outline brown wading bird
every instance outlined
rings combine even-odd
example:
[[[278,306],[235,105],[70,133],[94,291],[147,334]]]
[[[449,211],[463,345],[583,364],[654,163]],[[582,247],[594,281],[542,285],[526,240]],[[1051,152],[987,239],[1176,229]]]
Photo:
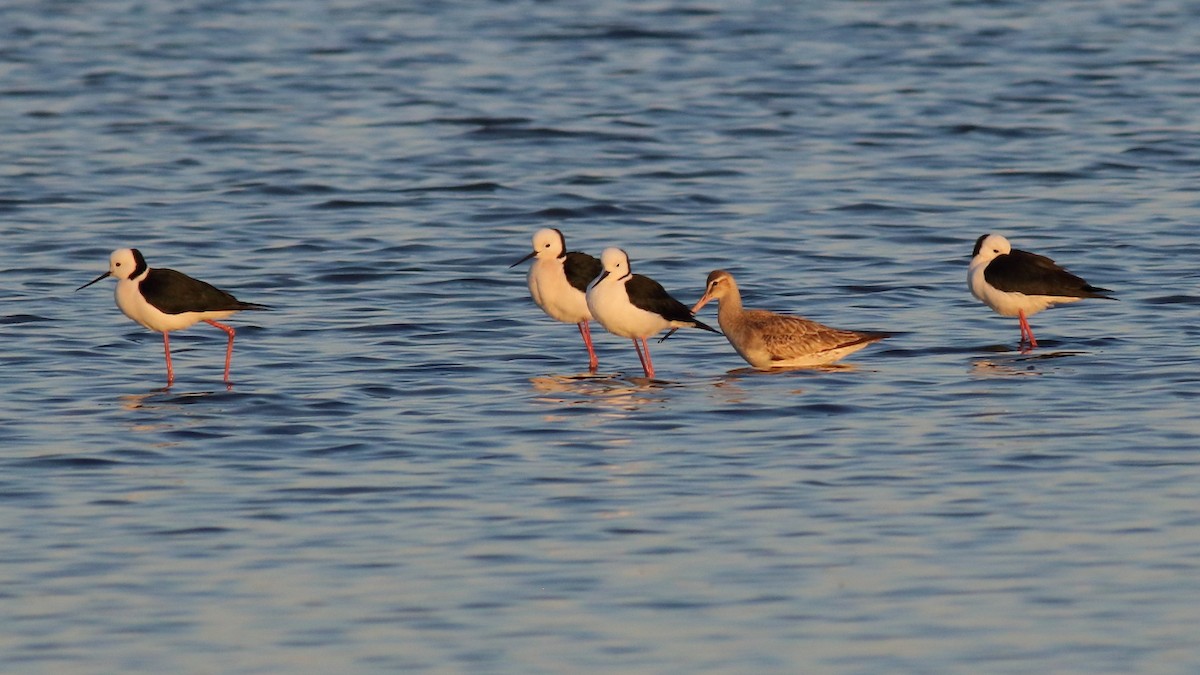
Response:
[[[759,369],[820,366],[832,363],[875,342],[893,335],[885,332],[865,332],[837,329],[797,316],[779,314],[764,310],[744,309],[738,287],[732,274],[723,270],[715,270],[708,275],[705,295],[692,308],[693,313],[715,298],[719,303],[718,321],[722,331],[739,355],[753,367]]]

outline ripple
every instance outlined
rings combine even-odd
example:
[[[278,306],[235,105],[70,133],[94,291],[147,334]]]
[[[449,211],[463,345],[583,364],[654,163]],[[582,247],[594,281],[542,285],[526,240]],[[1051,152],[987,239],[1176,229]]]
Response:
[[[10,466],[21,468],[68,469],[96,470],[111,469],[121,466],[124,462],[96,457],[74,456],[40,456],[10,461]]]
[[[681,5],[622,3],[209,3],[205,5],[0,2],[7,158],[0,196],[8,260],[0,343],[5,559],[0,670],[206,672],[286,671],[303,659],[321,671],[435,672],[453,663],[478,672],[963,672],[1000,667],[1016,672],[1151,672],[1178,661],[1196,626],[1199,345],[1195,184],[1200,134],[1193,127],[1196,22],[1174,3],[808,3]],[[655,349],[656,380],[643,379],[627,340],[594,328],[600,371],[584,374],[578,332],[540,313],[515,262],[539,227],[558,227],[580,251],[616,244],[635,251],[649,275],[695,298],[709,269],[744,269],[753,293],[834,325],[888,328],[897,337],[832,369],[752,372],[724,340],[681,334]],[[161,339],[126,319],[107,294],[71,294],[117,246],[150,248],[179,269],[251,291],[279,311],[239,318],[232,390],[219,381],[220,340],[201,331],[173,335],[184,379],[161,390]],[[1073,305],[1037,315],[1038,350],[1019,352],[1013,320],[994,316],[964,288],[970,244],[985,230],[1122,282],[1122,302]]]
[[[370,200],[334,199],[318,203],[313,205],[312,208],[317,209],[339,210],[352,209],[389,208],[404,206],[402,202],[394,201]]]

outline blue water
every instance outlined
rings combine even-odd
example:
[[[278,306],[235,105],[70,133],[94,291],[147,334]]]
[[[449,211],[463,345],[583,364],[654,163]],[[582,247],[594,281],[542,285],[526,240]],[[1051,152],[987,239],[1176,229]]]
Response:
[[[1197,177],[1200,172],[1200,11],[1187,2],[469,2],[465,3],[97,1],[0,4],[0,225],[5,251],[0,340],[0,671],[40,673],[1194,673],[1200,671],[1200,290]],[[630,342],[595,330],[601,371],[590,377],[577,331],[547,318],[528,299],[523,269],[510,269],[540,227],[562,228],[571,247],[596,253],[612,244],[689,305],[714,267],[736,273],[748,305],[798,313],[839,327],[898,332],[833,369],[754,374],[719,336],[688,330],[652,348],[658,379],[645,380]],[[237,315],[232,389],[221,384],[225,334],[203,325],[172,335],[176,384],[166,391],[161,338],[122,317],[107,283],[72,292],[105,269],[109,250],[126,247],[275,310]],[[996,316],[967,293],[966,266],[975,238],[988,231],[1050,256],[1120,298],[1053,309],[1031,319],[1042,348],[1019,353],[1016,320]]]

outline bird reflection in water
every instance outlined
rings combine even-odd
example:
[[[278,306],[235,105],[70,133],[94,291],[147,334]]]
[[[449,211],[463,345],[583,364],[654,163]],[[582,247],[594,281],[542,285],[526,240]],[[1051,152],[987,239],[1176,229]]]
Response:
[[[529,378],[533,388],[542,394],[538,401],[566,405],[599,405],[617,410],[636,410],[647,405],[664,403],[668,398],[662,392],[670,384],[649,378],[626,378],[617,376],[593,375],[546,375]]]
[[[1065,350],[1033,354],[1027,348],[1015,353],[1009,353],[1006,347],[1003,351],[1006,355],[999,354],[992,358],[983,358],[972,360],[971,374],[988,377],[1011,377],[1045,375],[1047,370],[1042,366],[1059,365],[1051,362],[1065,358],[1082,355],[1087,352],[1072,350]]]

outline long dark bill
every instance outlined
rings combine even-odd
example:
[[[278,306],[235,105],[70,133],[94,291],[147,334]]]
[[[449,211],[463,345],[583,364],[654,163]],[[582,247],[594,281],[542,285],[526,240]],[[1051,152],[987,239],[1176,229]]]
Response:
[[[537,251],[533,251],[518,261],[509,266],[510,269],[524,262],[537,255]]]
[[[92,285],[110,276],[110,272],[106,271],[95,279],[75,289],[77,291]]]

